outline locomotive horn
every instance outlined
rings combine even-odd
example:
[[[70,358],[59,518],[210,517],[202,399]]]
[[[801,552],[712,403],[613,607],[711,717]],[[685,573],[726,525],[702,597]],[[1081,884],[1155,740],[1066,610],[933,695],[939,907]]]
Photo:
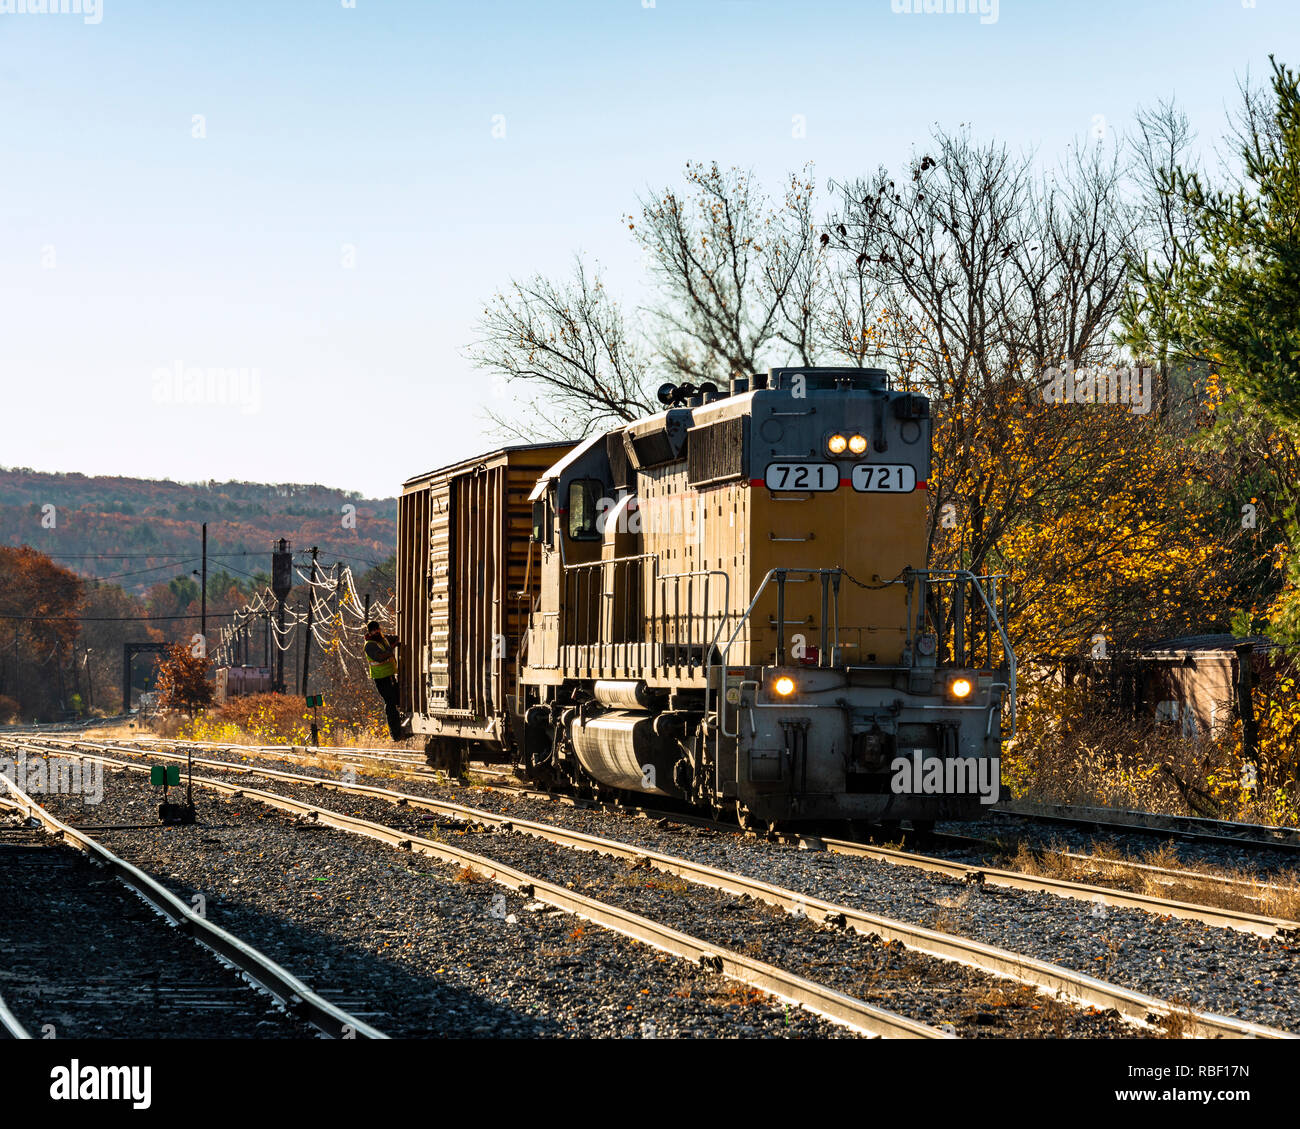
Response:
[[[664,383],[657,389],[657,399],[662,405],[667,406],[673,402],[677,393],[677,386],[671,383]]]

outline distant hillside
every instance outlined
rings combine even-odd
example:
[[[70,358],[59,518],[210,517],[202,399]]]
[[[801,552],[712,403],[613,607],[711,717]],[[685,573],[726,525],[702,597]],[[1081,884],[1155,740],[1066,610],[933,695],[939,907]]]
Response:
[[[386,562],[395,551],[397,499],[365,499],[355,492],[333,490],[318,485],[233,482],[182,483],[131,478],[41,473],[26,468],[0,469],[0,545],[31,545],[80,575],[114,580],[129,591],[141,592],[153,584],[198,567],[201,547],[201,522],[208,521],[209,571],[224,569],[237,576],[269,571],[272,541],[284,536],[297,551],[318,545],[323,561],[347,560],[359,574],[373,564]]]

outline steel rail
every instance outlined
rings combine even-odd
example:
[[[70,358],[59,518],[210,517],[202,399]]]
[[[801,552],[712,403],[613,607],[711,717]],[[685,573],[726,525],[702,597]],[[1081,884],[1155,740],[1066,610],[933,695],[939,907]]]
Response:
[[[239,745],[228,742],[159,737],[150,735],[139,735],[124,739],[117,739],[120,743],[145,745],[156,744],[212,750],[241,751],[272,754],[285,753],[313,756],[327,755],[348,756],[366,760],[387,761],[394,763],[424,765],[426,761],[423,754],[401,749],[385,750],[372,747],[290,745]],[[42,735],[20,734],[0,734],[18,739],[54,740],[75,744],[78,740],[91,741],[96,739],[65,737],[52,738]]]
[[[196,777],[194,783],[236,798],[247,798],[306,819],[313,823],[378,840],[389,845],[461,865],[497,883],[654,948],[693,961],[724,976],[755,987],[861,1033],[881,1037],[943,1039],[955,1036],[739,953],[709,943],[619,907],[602,902],[464,850],[284,796],[226,781]],[[150,768],[76,751],[74,755],[128,771],[147,772]],[[248,766],[232,766],[235,770],[259,774],[265,771]]]
[[[1183,1013],[1171,1003],[1066,968],[960,936],[940,932],[833,903],[752,878],[673,856],[572,830],[373,786],[352,784],[244,765],[217,764],[234,772],[271,777],[339,792],[372,796],[398,805],[435,811],[506,830],[513,830],[561,845],[603,853],[640,862],[667,873],[738,896],[748,896],[832,925],[902,943],[915,951],[1007,978],[1081,1005],[1114,1009],[1127,1020],[1148,1027],[1157,1025],[1160,1018]],[[1197,1027],[1210,1037],[1300,1038],[1295,1034],[1252,1022],[1193,1010],[1190,1015]],[[245,794],[258,799],[275,795],[205,778],[201,782],[232,794]],[[275,797],[286,810],[327,811],[286,797]],[[145,766],[132,765],[91,754],[77,754],[136,771],[148,771]],[[386,841],[401,843],[414,837],[392,829],[384,829]],[[438,847],[463,859],[468,853],[449,847]],[[355,818],[330,812],[330,816],[350,822]],[[483,859],[491,868],[499,865]]]
[[[994,813],[1044,822],[1057,822],[1178,836],[1194,840],[1234,845],[1300,851],[1300,828],[1268,825],[1256,825],[1200,817],[1167,815],[1127,810],[1017,801],[1009,804],[1000,804],[990,809]]]
[[[52,815],[12,781],[0,774],[12,797],[0,796],[0,804],[38,821],[54,835],[107,864],[113,875],[183,932],[202,945],[235,965],[261,988],[280,1002],[290,1013],[300,1016],[333,1038],[387,1039],[386,1035],[319,996],[275,961],[225,930],[193,912],[179,898],[135,866],[123,860],[101,844]],[[146,771],[148,766],[128,766]]]
[[[418,760],[406,760],[365,753],[353,753],[345,748],[300,746],[247,746],[218,742],[196,742],[167,738],[154,738],[151,742],[183,750],[196,749],[207,752],[275,758],[311,765],[319,765],[323,757],[348,762],[361,771],[370,771],[366,762],[374,762],[399,775],[412,779],[428,780],[438,776],[434,769],[427,767],[422,755]],[[114,742],[81,738],[48,738],[43,736],[36,739],[67,749],[75,749],[78,745],[108,748],[133,755],[166,757],[171,755],[153,747],[145,747],[145,742],[136,739]],[[19,739],[0,734],[0,744],[13,743]],[[185,756],[179,756],[180,761],[185,761]]]
[[[1194,921],[1219,928],[1228,928],[1268,938],[1300,937],[1300,922],[1281,918],[1197,904],[1082,882],[1029,875],[1013,870],[981,866],[916,853],[813,835],[800,835],[795,837],[800,846],[906,866],[952,877],[969,884],[981,884],[1030,891]],[[263,775],[305,782],[338,790],[347,785],[320,782],[322,778],[301,777],[271,769],[260,769],[197,757],[193,763],[222,768],[248,769]],[[649,813],[688,823],[734,832],[734,828],[705,818],[667,813]],[[443,803],[437,810],[475,812],[473,817],[485,823],[504,818],[484,811]],[[135,751],[95,742],[80,742],[136,756]],[[396,794],[379,788],[373,793],[387,799]],[[185,760],[182,755],[155,753],[149,755]],[[524,791],[526,795],[554,796],[550,793]],[[421,799],[424,805],[439,805],[441,801]],[[1211,876],[1203,876],[1202,881],[1215,881]],[[529,821],[514,820],[521,827]],[[353,785],[360,792],[366,785]],[[401,773],[409,778],[415,774]]]
[[[0,1037],[18,1040],[31,1040],[32,1036],[16,1017],[8,1007],[2,997],[0,997]]]
[[[1239,878],[1214,872],[1164,867],[1148,863],[1058,849],[1031,843],[1028,848],[1036,854],[1090,864],[1102,868],[1129,870],[1171,879],[1163,885],[1200,883],[1241,887],[1249,891],[1265,891],[1282,892],[1289,888],[1261,879]],[[966,848],[986,848],[1000,853],[1005,850],[1004,844],[996,840],[945,832],[938,837]],[[1258,895],[1243,892],[1242,898],[1255,901],[1262,900]]]
[[[1136,909],[1158,915],[1196,921],[1216,927],[1233,929],[1267,938],[1288,938],[1300,936],[1300,922],[1228,909],[1211,907],[1062,879],[1028,875],[1017,871],[986,867],[899,850],[822,837],[820,842],[832,853],[862,857],[946,875],[970,883],[1039,892],[1121,908]]]
[[[1170,879],[1162,885],[1202,883],[1242,887],[1248,890],[1282,892],[1287,888],[1275,883],[1259,880],[1237,878],[1206,871],[1198,871],[1161,867],[1156,865],[1067,851],[1060,851],[1039,848],[1040,852],[1082,863],[1087,863],[1100,867],[1133,870]],[[1255,901],[1262,900],[1257,894],[1244,893],[1241,897]]]

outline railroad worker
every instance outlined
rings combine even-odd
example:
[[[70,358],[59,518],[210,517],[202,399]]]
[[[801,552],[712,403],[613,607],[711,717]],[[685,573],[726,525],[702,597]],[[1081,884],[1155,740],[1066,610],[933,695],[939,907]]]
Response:
[[[365,657],[369,665],[369,675],[384,702],[387,722],[392,740],[400,740],[410,735],[401,718],[398,706],[399,692],[396,678],[397,664],[396,650],[400,644],[397,636],[383,634],[377,621],[372,620],[367,625],[364,650]]]

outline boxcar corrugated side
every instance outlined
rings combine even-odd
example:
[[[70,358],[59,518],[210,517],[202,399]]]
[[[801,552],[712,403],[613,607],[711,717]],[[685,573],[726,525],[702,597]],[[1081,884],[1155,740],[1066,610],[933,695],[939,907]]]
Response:
[[[531,508],[528,497],[539,475],[570,449],[571,444],[514,445],[407,480],[398,502],[398,634],[403,643],[399,673],[402,708],[412,715],[412,731],[430,736],[502,742],[507,699],[514,690],[521,639],[526,636],[528,612],[539,590],[540,571],[535,563],[529,568]]]

